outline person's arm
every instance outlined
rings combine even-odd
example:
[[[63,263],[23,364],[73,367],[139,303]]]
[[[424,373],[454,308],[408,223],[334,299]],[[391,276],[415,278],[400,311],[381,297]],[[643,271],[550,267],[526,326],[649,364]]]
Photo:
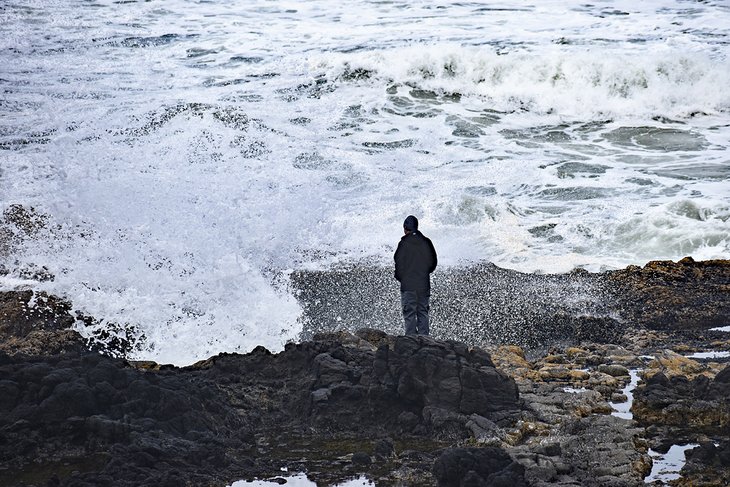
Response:
[[[432,254],[432,265],[430,266],[429,273],[431,273],[436,269],[437,265],[437,255],[434,247],[430,239],[427,239],[431,254]]]
[[[399,266],[400,261],[399,257],[402,249],[402,242],[399,242],[396,251],[394,255],[395,266],[395,270],[394,275],[396,280],[400,282],[401,280],[401,276],[399,271],[400,265]]]

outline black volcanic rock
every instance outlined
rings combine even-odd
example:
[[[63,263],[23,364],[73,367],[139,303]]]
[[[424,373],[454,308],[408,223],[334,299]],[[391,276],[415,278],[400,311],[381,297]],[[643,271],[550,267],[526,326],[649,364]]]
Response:
[[[434,337],[403,337],[370,328],[348,333],[367,322],[397,334],[402,326],[388,269],[369,269],[293,276],[305,303],[305,342],[289,345],[276,355],[259,346],[247,355],[222,354],[183,368],[109,357],[129,350],[130,339],[90,353],[89,343],[69,327],[78,321],[65,301],[32,291],[0,293],[0,485],[106,485],[133,486],[226,485],[236,480],[276,476],[284,466],[291,472],[302,471],[323,486],[363,474],[383,485],[597,485],[641,485],[650,465],[643,428],[606,414],[610,408],[603,398],[616,391],[620,381],[611,375],[566,368],[566,361],[582,356],[581,368],[614,367],[621,378],[646,352],[638,349],[622,370],[603,359],[623,360],[621,347],[586,343],[568,353],[546,357],[539,368],[527,360],[538,349],[587,341],[605,343],[626,342],[626,326],[663,328],[662,332],[641,329],[659,348],[665,338],[682,345],[687,334],[697,334],[692,346],[702,345],[710,333],[699,330],[722,322],[728,314],[728,261],[651,263],[645,267],[599,274],[580,272],[556,276],[526,275],[488,265],[452,269],[434,277]],[[722,482],[730,413],[730,367],[710,379],[655,376],[636,390],[635,419],[670,442],[676,430],[691,441],[717,440],[688,455],[687,477]],[[534,348],[519,360],[520,386],[493,364],[491,355],[473,344],[518,343]],[[572,380],[591,390],[571,394],[564,389]],[[344,308],[351,311],[341,322],[336,319]]]
[[[527,487],[524,475],[524,467],[512,459],[509,454],[498,448],[487,447],[483,448],[447,448],[434,463],[433,472],[440,487],[477,487],[482,486],[505,487]]]
[[[74,324],[75,318],[70,314],[71,304],[56,297],[28,290],[20,291],[0,292],[0,351],[12,354],[16,353],[37,354],[53,354],[68,351],[79,352],[85,349],[84,340],[75,332],[69,329]]]
[[[271,400],[277,403],[284,418],[276,418],[276,411],[265,420],[274,424],[288,421],[294,427],[303,427],[302,421],[328,432],[349,431],[371,436],[376,433],[382,436],[394,431],[409,433],[418,425],[429,427],[427,411],[436,408],[460,415],[463,427],[468,420],[465,415],[479,414],[489,418],[496,412],[502,418],[520,409],[515,381],[495,369],[488,354],[480,349],[471,349],[458,342],[440,341],[427,337],[401,337],[393,337],[393,348],[383,344],[376,350],[345,346],[338,342],[307,342],[287,345],[285,352],[273,356],[261,349],[244,356],[223,354],[194,366],[203,374],[227,387],[231,384],[238,388],[271,387]],[[413,417],[413,424],[402,425],[404,414]],[[357,424],[353,424],[352,417],[358,417]],[[285,384],[285,391],[277,391]]]
[[[399,397],[415,406],[447,409],[463,414],[477,414],[487,417],[493,412],[518,409],[518,392],[514,380],[496,370],[488,353],[480,349],[470,349],[462,343],[453,341],[440,341],[427,337],[402,336],[397,338],[393,349],[381,346],[376,353],[374,367],[375,375],[381,384],[395,389]]]
[[[295,443],[316,451],[323,442],[352,449],[351,473],[366,472],[373,467],[369,451],[375,450],[381,458],[392,457],[393,443],[382,439],[394,435],[431,441],[442,432],[429,420],[435,409],[451,416],[452,422],[465,438],[470,434],[465,423],[480,414],[505,423],[520,412],[515,382],[495,369],[488,354],[456,342],[443,342],[424,337],[393,337],[394,347],[347,347],[338,342],[308,342],[288,345],[283,353],[273,354],[260,347],[246,355],[222,354],[187,368],[130,363],[91,352],[38,356],[0,354],[0,463],[8,467],[0,472],[0,485],[31,485],[36,477],[58,478],[58,485],[100,485],[114,478],[114,485],[222,484],[241,478],[270,475],[299,458]],[[57,466],[60,459],[79,473],[73,475]],[[411,414],[414,422],[403,425],[402,414]]]
[[[682,480],[681,485],[693,486],[698,485],[710,487],[722,487],[730,485],[730,440],[725,440],[717,443],[710,441],[703,442],[697,447],[686,452],[685,454],[687,461],[681,470]]]
[[[678,430],[686,429],[713,434],[730,435],[730,405],[727,400],[730,396],[730,366],[727,366],[712,379],[700,375],[691,380],[683,376],[668,377],[660,372],[651,377],[643,384],[638,386],[634,393],[634,403],[632,409],[635,419],[645,426],[668,426]]]
[[[227,450],[253,445],[253,437],[245,421],[230,408],[222,407],[226,398],[215,388],[180,374],[142,371],[128,366],[125,362],[92,353],[76,355],[69,354],[46,357],[0,356],[0,373],[5,391],[12,390],[11,399],[0,404],[0,463],[9,467],[0,473],[0,485],[21,485],[35,469],[50,468],[60,458],[73,459],[91,455],[99,461],[92,472],[84,472],[72,480],[55,471],[62,485],[77,485],[81,482],[96,483],[107,477],[116,479],[116,485],[153,485],[170,472],[160,471],[157,466],[161,461],[168,464],[167,470],[174,468],[189,478],[195,478],[197,469],[214,467],[222,470],[240,468],[250,462],[246,457],[229,457]]]
[[[652,329],[703,329],[727,325],[727,318],[730,314],[730,260],[695,261],[689,256],[677,262],[667,261],[651,261],[642,268],[631,266],[626,269],[607,273],[607,278],[612,281],[617,292],[617,304],[624,318]]]

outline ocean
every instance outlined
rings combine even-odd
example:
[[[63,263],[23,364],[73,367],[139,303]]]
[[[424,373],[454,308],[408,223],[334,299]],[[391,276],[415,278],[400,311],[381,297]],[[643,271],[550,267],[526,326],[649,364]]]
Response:
[[[0,184],[2,288],[28,287],[68,298],[77,310],[98,320],[93,328],[117,335],[127,328],[140,339],[134,357],[184,365],[223,351],[247,352],[259,344],[278,351],[302,331],[302,306],[290,282],[291,273],[332,269],[351,264],[390,267],[405,216],[415,214],[436,247],[442,268],[488,262],[524,272],[561,273],[580,267],[595,272],[658,259],[727,259],[730,249],[730,7],[726,1],[599,1],[587,3],[558,0],[491,2],[359,1],[151,1],[11,0],[0,5]],[[12,219],[22,207],[29,225]]]

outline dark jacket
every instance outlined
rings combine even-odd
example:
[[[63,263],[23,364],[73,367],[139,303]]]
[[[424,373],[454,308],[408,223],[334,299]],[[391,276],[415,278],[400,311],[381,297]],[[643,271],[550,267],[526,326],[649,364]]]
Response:
[[[435,269],[437,265],[437,255],[431,240],[416,230],[407,234],[401,238],[394,256],[395,264],[395,277],[401,284],[401,291],[425,291],[430,290],[430,280],[429,276]]]

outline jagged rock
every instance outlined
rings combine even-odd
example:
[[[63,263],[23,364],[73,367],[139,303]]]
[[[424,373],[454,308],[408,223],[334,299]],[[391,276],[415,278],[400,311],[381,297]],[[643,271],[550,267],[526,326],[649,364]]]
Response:
[[[521,394],[522,398],[531,409],[535,412],[537,419],[544,422],[556,424],[572,416],[582,417],[594,414],[608,414],[613,410],[601,394],[595,391],[589,390],[576,394],[564,392],[563,387],[537,383],[532,385],[532,390],[522,389]]]
[[[661,372],[657,373],[638,386],[634,393],[634,403],[632,409],[635,419],[644,425],[656,425],[669,426],[679,429],[692,429],[697,432],[730,435],[730,407],[727,400],[730,395],[730,367],[726,367],[712,380],[703,375],[697,375],[691,380],[683,376],[668,376]]]
[[[347,340],[348,346],[333,340],[288,344],[284,352],[272,354],[261,346],[246,355],[222,354],[185,368],[151,366],[143,363],[135,364],[89,352],[30,357],[0,353],[0,462],[9,468],[0,471],[0,485],[19,483],[28,467],[48,470],[48,480],[55,473],[59,486],[104,483],[109,478],[115,479],[115,485],[157,485],[174,473],[180,484],[209,484],[220,477],[230,480],[269,474],[299,459],[298,452],[305,443],[313,451],[330,451],[330,459],[351,455],[345,465],[334,467],[323,460],[321,464],[307,464],[333,483],[337,477],[367,472],[371,468],[373,445],[377,443],[374,457],[412,463],[420,483],[433,481],[429,468],[435,459],[429,450],[419,452],[417,457],[395,455],[393,440],[382,439],[393,434],[410,437],[414,434],[423,441],[466,438],[475,433],[502,431],[496,424],[511,424],[521,408],[515,381],[495,369],[488,354],[457,342],[442,342],[427,337],[394,337],[392,350],[386,343],[374,351],[369,343]],[[90,456],[100,461],[73,467],[80,473],[72,478],[53,466],[58,458]],[[322,465],[328,464],[329,475],[321,472]]]
[[[82,485],[103,482],[103,478],[115,478],[115,485],[153,485],[174,469],[189,480],[197,477],[196,470],[238,468],[249,464],[250,460],[245,454],[233,459],[229,454],[230,448],[242,450],[252,447],[252,431],[245,420],[223,406],[225,398],[216,388],[190,380],[182,374],[156,374],[127,367],[124,362],[92,353],[55,355],[48,357],[25,358],[19,355],[13,357],[0,353],[0,374],[6,399],[0,403],[0,463],[8,467],[0,473],[0,485],[20,485],[27,469],[37,469],[57,476],[61,485]],[[64,458],[80,473],[71,480],[65,470],[54,468],[60,458]],[[156,464],[166,463],[168,472],[158,471]],[[82,461],[83,456],[97,459],[93,462]]]
[[[711,487],[724,487],[730,485],[730,440],[725,440],[716,444],[711,441],[702,442],[698,447],[684,452],[687,460],[681,471],[681,477],[675,484],[682,487],[702,486]]]
[[[367,453],[363,452],[357,452],[352,455],[351,460],[353,464],[365,466],[369,465],[373,462],[370,457]]]
[[[67,328],[75,319],[60,300],[43,312],[34,293],[11,293],[0,301],[0,349],[10,354],[0,353],[0,465],[0,485],[27,485],[28,470],[54,485],[224,485],[238,479],[275,475],[283,465],[292,471],[307,470],[311,478],[324,485],[362,474],[404,485],[434,485],[437,459],[451,447],[475,444],[511,455],[506,479],[535,485],[640,485],[650,463],[641,427],[610,415],[608,402],[627,381],[626,369],[641,365],[640,355],[659,352],[654,375],[638,388],[634,415],[642,423],[673,424],[674,431],[650,426],[650,432],[669,442],[678,429],[694,428],[716,438],[728,434],[730,372],[699,361],[674,368],[684,377],[671,375],[673,356],[660,350],[698,350],[711,339],[720,350],[728,340],[715,332],[673,329],[711,326],[715,312],[727,316],[726,264],[684,261],[602,274],[577,273],[565,276],[529,276],[485,265],[435,276],[434,291],[440,310],[434,309],[434,333],[492,345],[511,343],[490,353],[459,342],[425,337],[397,337],[371,328],[352,333],[305,321],[305,336],[318,331],[317,340],[287,345],[285,351],[275,355],[261,347],[246,355],[221,354],[184,369],[143,362],[132,363],[85,352],[79,336]],[[495,471],[450,468],[455,457],[468,463],[484,453],[468,451],[443,457],[439,472],[460,485],[481,485]],[[724,478],[711,470],[724,456],[705,446],[687,466],[688,478]],[[382,281],[363,273],[356,295],[374,315],[362,321],[354,307],[351,319],[380,326],[379,304],[362,299],[369,288],[392,285],[390,273]],[[577,310],[560,300],[577,289],[587,293]],[[438,287],[437,279],[470,277],[461,285]],[[400,333],[400,317],[388,301],[387,308]],[[459,319],[465,309],[472,313],[463,321],[438,321],[448,315]],[[643,319],[663,332],[637,329]],[[335,304],[348,300],[345,292],[329,296]],[[699,303],[697,320],[691,317],[693,303]],[[496,287],[488,296],[483,292],[487,283]],[[566,385],[579,388],[577,394],[565,392]],[[689,297],[675,299],[686,288]],[[325,314],[338,308],[328,304]],[[322,293],[316,285],[309,293]]]
[[[632,266],[624,270],[608,273],[608,278],[617,285],[620,307],[626,320],[654,329],[677,329],[706,328],[725,325],[730,312],[730,261],[724,260],[695,261],[689,256],[677,262],[667,261],[651,261],[642,268]]]
[[[69,329],[74,324],[75,319],[70,313],[71,305],[64,301],[44,293],[38,293],[29,290],[21,291],[0,292],[0,350],[10,354],[21,353],[31,355],[57,354],[64,352],[79,352],[85,348],[85,342],[78,333]]]
[[[382,439],[378,440],[374,448],[374,453],[376,457],[381,460],[389,458],[393,456],[395,452],[395,448],[393,438],[387,437]]]
[[[451,410],[467,415],[475,413],[487,417],[494,411],[513,409],[518,409],[518,391],[513,379],[496,370],[488,353],[479,349],[469,349],[461,343],[450,341],[442,342],[426,337],[403,336],[397,338],[393,349],[381,346],[376,353],[374,368],[375,375],[381,384],[394,387],[399,397],[422,408],[427,406]]]
[[[30,355],[50,355],[66,352],[78,352],[89,349],[111,356],[123,357],[142,342],[144,338],[134,326],[106,323],[100,328],[97,321],[91,317],[71,314],[72,304],[60,298],[43,293],[27,290],[0,292],[0,350],[12,354],[20,353]],[[89,338],[83,337],[71,328],[76,324],[82,324],[90,328]]]
[[[570,377],[571,382],[575,382],[579,383],[584,382],[590,379],[591,375],[588,371],[582,370],[571,370],[569,374],[569,379]]]
[[[691,379],[699,375],[711,376],[715,374],[705,365],[695,360],[686,357],[671,350],[663,350],[661,353],[657,354],[653,360],[648,364],[644,376],[648,378],[660,372],[669,377],[680,376]]]
[[[503,450],[493,447],[485,447],[483,448],[450,448],[444,451],[434,464],[433,472],[439,486],[446,487],[477,487],[481,486],[508,487],[527,487],[524,475],[524,467],[515,461]]]
[[[489,350],[491,357],[498,369],[503,370],[518,381],[524,379],[534,380],[540,377],[538,373],[530,362],[526,359],[524,349],[515,345],[501,345],[503,346],[494,347]]]
[[[628,426],[624,420],[608,415],[593,415],[585,417],[567,420],[561,424],[560,429],[564,437],[560,443],[562,452],[561,460],[573,468],[571,475],[581,481],[582,486],[610,486],[643,485],[643,479],[650,472],[652,463],[647,453],[647,445],[641,438],[643,433],[641,429]]]

